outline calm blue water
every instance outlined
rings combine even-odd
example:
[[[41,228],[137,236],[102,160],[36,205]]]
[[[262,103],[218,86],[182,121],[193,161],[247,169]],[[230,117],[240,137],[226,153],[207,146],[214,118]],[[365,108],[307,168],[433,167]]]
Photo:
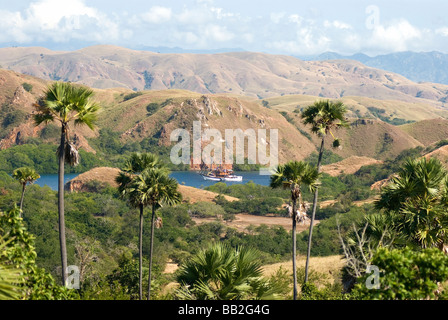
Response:
[[[56,190],[57,190],[58,186],[58,174],[42,174],[41,177],[34,183],[42,187],[46,185],[50,187],[51,189]],[[76,173],[71,173],[69,174],[65,174],[64,179],[64,184],[79,175]]]
[[[172,172],[170,176],[174,178],[181,184],[198,188],[203,188],[214,184],[218,182],[204,180],[202,176],[195,172],[187,171],[182,171],[178,172]],[[239,184],[244,184],[250,181],[252,181],[257,184],[264,185],[269,185],[269,176],[265,175],[260,175],[258,171],[249,171],[247,172],[235,172],[235,174],[243,176],[243,181],[239,182],[223,182],[228,185]]]
[[[190,171],[179,171],[175,172],[172,172],[170,176],[174,178],[181,184],[198,188],[203,188],[214,184],[218,182],[204,180],[198,173]],[[235,174],[243,176],[243,182],[223,182],[228,185],[239,184],[244,184],[250,181],[252,181],[257,184],[264,185],[269,185],[269,176],[265,175],[260,175],[258,171],[252,171],[248,172],[235,172]],[[43,186],[47,185],[54,190],[57,190],[58,180],[57,182],[58,174],[43,174],[40,179],[36,180],[36,184]],[[65,174],[65,183],[76,177],[79,174]]]

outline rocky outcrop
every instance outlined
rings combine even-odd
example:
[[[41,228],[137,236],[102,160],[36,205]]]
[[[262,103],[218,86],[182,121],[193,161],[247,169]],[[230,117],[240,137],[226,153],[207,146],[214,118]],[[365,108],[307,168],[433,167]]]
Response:
[[[19,145],[24,143],[26,137],[38,137],[39,135],[40,129],[32,124],[31,122],[26,122],[12,129],[4,138],[0,140],[0,150],[6,149],[11,147],[15,145]]]
[[[95,181],[101,184],[105,184],[109,185],[113,187],[117,187],[118,185],[115,181],[115,177],[119,174],[120,170],[117,168],[103,167],[99,167],[90,170],[86,172],[79,175],[65,184],[65,190],[71,192],[96,191],[91,189],[95,187],[93,183],[91,183]]]

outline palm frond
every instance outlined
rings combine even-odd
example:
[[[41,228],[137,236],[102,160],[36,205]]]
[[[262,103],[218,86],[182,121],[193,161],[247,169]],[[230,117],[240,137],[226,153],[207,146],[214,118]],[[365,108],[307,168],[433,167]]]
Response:
[[[20,290],[21,290],[19,285],[23,280],[20,270],[7,266],[0,264],[0,300],[15,300],[20,298]]]
[[[33,117],[36,125],[53,121],[58,120],[62,123],[68,123],[73,120],[77,125],[84,124],[88,126],[89,128],[94,129],[94,125],[97,119],[97,114],[99,110],[99,104],[92,102],[93,92],[91,89],[81,86],[74,85],[70,83],[60,82],[54,82],[49,86],[41,99],[34,105],[36,112]]]
[[[312,105],[308,107],[302,112],[301,116],[305,125],[311,125],[311,131],[321,136],[325,135],[333,128],[337,129],[348,126],[348,122],[345,118],[345,114],[347,110],[344,104],[340,101],[334,102],[329,101],[331,100],[319,100]]]
[[[19,183],[24,184],[31,184],[35,181],[40,178],[40,176],[33,168],[27,167],[22,167],[14,170],[12,176],[15,179],[19,181]]]

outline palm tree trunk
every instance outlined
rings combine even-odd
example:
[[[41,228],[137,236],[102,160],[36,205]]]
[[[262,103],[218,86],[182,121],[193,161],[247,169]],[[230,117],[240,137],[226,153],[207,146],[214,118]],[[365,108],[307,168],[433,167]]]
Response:
[[[66,133],[66,128],[67,124],[63,123],[61,131],[61,137],[59,151],[58,186],[58,203],[59,223],[59,227],[60,249],[61,253],[62,273],[62,280],[64,286],[67,278],[67,251],[66,247],[65,226],[64,200],[64,175],[65,155]]]
[[[148,289],[148,293],[147,300],[150,300],[151,282],[152,261],[153,253],[153,243],[154,233],[155,213],[155,206],[153,203],[152,208],[152,213],[151,226],[150,245],[149,264],[149,272]]]
[[[318,189],[317,185],[314,194],[313,202],[313,206],[310,224],[309,233],[307,252],[306,264],[305,269],[305,277],[304,282],[306,283],[308,280],[309,263],[312,239],[312,235],[315,217],[317,206],[318,193]],[[324,148],[324,144],[325,136],[323,136],[319,152],[317,167],[317,171],[320,172],[320,169],[323,152]]]
[[[26,186],[26,183],[22,185],[22,191],[20,203],[20,210],[19,217],[22,217],[22,210],[24,198],[25,190]]]
[[[143,236],[143,212],[144,208],[142,204],[140,204],[140,213],[139,232],[139,299],[142,300],[142,279],[143,275],[142,270],[142,262],[143,264],[142,258],[143,252],[142,248]]]
[[[292,199],[293,204],[292,213],[292,252],[293,272],[293,299],[297,301],[297,280],[296,261],[296,249],[297,245],[296,240],[296,226],[297,222],[296,215],[296,199]]]

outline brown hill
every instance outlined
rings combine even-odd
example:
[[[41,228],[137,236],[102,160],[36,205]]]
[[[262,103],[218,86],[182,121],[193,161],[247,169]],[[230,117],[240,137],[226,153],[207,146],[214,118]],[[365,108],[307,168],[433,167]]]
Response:
[[[374,119],[392,122],[395,119],[399,119],[402,121],[416,121],[448,118],[448,109],[437,107],[427,103],[419,103],[396,100],[381,100],[358,96],[346,96],[338,99],[329,99],[335,101],[341,101],[347,107],[348,111],[347,116],[351,118],[357,118]],[[321,97],[305,95],[291,95],[287,96],[282,96],[263,99],[268,102],[271,108],[279,111],[290,112],[299,111],[314,103],[316,101],[325,99]]]
[[[118,168],[103,167],[99,167],[90,170],[79,175],[65,184],[65,189],[70,192],[79,192],[92,191],[92,186],[91,182],[95,182],[108,185],[116,188],[119,185],[115,182],[115,178],[120,171]],[[179,185],[178,187],[184,202],[194,203],[200,201],[212,202],[218,194],[214,192],[183,185]],[[240,199],[225,195],[223,196],[229,201],[236,201]]]
[[[448,145],[445,145],[425,155],[426,158],[435,158],[439,160],[444,164],[447,169],[448,167]]]
[[[420,142],[405,133],[397,127],[381,121],[369,120],[357,120],[352,122],[349,129],[343,129],[336,133],[342,140],[342,149],[334,149],[334,152],[344,157],[352,155],[364,156],[382,160],[395,158],[398,154],[407,149],[414,148],[418,146],[423,146]]]
[[[88,151],[96,152],[88,143],[88,139],[97,136],[100,128],[109,128],[121,134],[123,142],[132,141],[140,141],[147,137],[153,137],[158,140],[160,145],[170,145],[170,134],[172,130],[179,128],[185,128],[191,131],[193,126],[193,121],[202,121],[202,129],[213,128],[220,130],[221,134],[225,138],[225,129],[254,129],[257,134],[257,129],[268,129],[279,129],[279,159],[284,162],[287,158],[302,159],[315,150],[314,145],[303,136],[276,111],[265,108],[250,98],[226,95],[205,95],[183,90],[144,91],[134,98],[130,98],[128,94],[135,94],[132,90],[120,89],[95,89],[96,99],[102,107],[102,113],[97,124],[99,130],[92,131],[85,127],[72,127],[71,135],[77,137],[78,145]],[[6,126],[1,127],[0,148],[7,148],[13,145],[23,143],[27,137],[39,137],[45,126],[35,127],[32,120],[33,104],[43,92],[48,83],[42,80],[10,71],[0,69],[0,81],[3,85],[0,89],[0,96],[8,113],[14,116],[21,115],[21,120]],[[26,82],[33,86],[31,93],[26,91],[21,85]],[[147,111],[150,103],[157,105],[157,110]]]
[[[128,100],[124,99],[125,94],[118,95],[114,94],[116,98],[115,102],[105,106],[103,112],[108,117],[100,117],[98,124],[99,128],[109,128],[120,133],[123,141],[140,141],[147,137],[155,137],[160,145],[168,146],[171,144],[170,137],[171,132],[178,128],[187,129],[191,134],[194,121],[201,121],[202,130],[211,128],[219,130],[225,140],[225,129],[254,129],[258,138],[258,130],[266,130],[269,136],[269,129],[277,129],[279,137],[279,161],[285,161],[289,159],[303,159],[316,150],[311,142],[298,132],[296,128],[277,112],[263,107],[255,101],[246,97],[225,95],[205,95],[183,90],[164,90],[160,91],[145,91],[133,98]],[[149,105],[156,106],[156,110],[151,112],[147,109]]]
[[[417,122],[400,126],[402,130],[419,141],[425,146],[435,143],[441,140],[448,139],[448,119],[438,118],[436,119],[430,119]]]
[[[32,115],[34,111],[33,105],[48,87],[48,82],[38,78],[8,70],[0,69],[0,149],[8,148],[14,145],[21,144],[29,137],[40,137],[44,126],[35,127],[33,122]],[[86,137],[91,137],[95,134],[84,128],[77,127],[72,129],[72,136],[76,141],[75,146],[82,147],[89,152],[96,152],[88,144]],[[49,138],[48,141],[57,142],[57,139],[53,139]]]
[[[79,175],[65,184],[65,190],[72,192],[79,192],[92,191],[89,185],[90,182],[94,181],[114,187],[118,187],[118,185],[115,181],[115,177],[120,173],[120,169],[116,168],[104,167],[98,167],[90,170]]]
[[[404,150],[423,145],[421,143],[400,129],[400,127],[391,125],[380,120],[366,119],[351,119],[349,128],[344,128],[333,132],[334,136],[341,139],[341,147],[336,149],[332,148],[332,137],[330,136],[326,139],[326,143],[325,147],[345,159],[352,156],[365,157],[381,160],[392,159]],[[295,113],[288,113],[297,128],[302,132],[309,132],[309,127],[303,125],[300,115]],[[321,139],[316,134],[308,134],[309,138],[315,143],[316,148],[320,146]]]
[[[299,114],[290,112],[291,123],[276,110],[295,110],[294,103],[311,104],[317,97],[305,96],[286,96],[269,99],[272,108],[266,108],[261,105],[260,100],[242,96],[225,94],[204,94],[183,90],[150,90],[136,93],[124,88],[114,89],[95,89],[96,98],[102,106],[102,114],[99,118],[98,129],[109,128],[121,135],[122,142],[139,141],[151,136],[161,145],[170,146],[170,133],[176,128],[185,128],[191,131],[193,121],[201,121],[202,129],[217,128],[225,138],[225,129],[279,129],[279,159],[281,163],[290,160],[302,160],[316,150],[320,140],[314,135],[308,135],[309,129],[303,126]],[[380,160],[392,158],[403,150],[436,141],[447,133],[448,120],[437,119],[432,127],[433,120],[427,120],[404,126],[397,127],[378,120],[352,120],[351,129],[334,133],[343,140],[342,149],[333,150],[345,159],[351,156],[363,156]],[[22,120],[7,126],[1,127],[0,149],[23,143],[27,137],[39,137],[44,126],[34,127],[31,117],[32,105],[42,93],[48,82],[26,75],[19,74],[8,70],[0,69],[0,100],[9,113],[18,112]],[[93,131],[83,127],[73,127],[73,136],[76,135],[79,147],[91,152],[96,152],[88,143],[89,138],[97,136],[99,130]],[[355,101],[358,109],[351,109],[351,116],[363,115],[362,111],[378,102],[378,107],[389,108],[389,102],[359,97],[350,97],[351,101]],[[418,119],[433,116],[444,111],[428,105],[410,104],[402,103],[406,107],[414,107],[415,112],[410,114]],[[33,85],[29,93],[23,88],[24,82]],[[399,117],[405,111],[397,109],[396,113]],[[148,109],[151,105],[157,107],[153,110]],[[307,134],[311,139],[306,138]]]
[[[70,52],[55,52],[40,48],[0,48],[0,66],[48,80],[61,80],[81,83],[98,88],[122,87],[139,90],[148,89],[156,90],[173,89],[183,89],[204,94],[227,93],[263,98],[275,96],[295,94],[335,98],[347,96],[363,96],[384,100],[398,100],[407,102],[426,103],[441,106],[447,97],[448,86],[428,83],[418,84],[394,73],[368,67],[358,62],[346,60],[334,61],[302,61],[294,57],[250,52],[244,52],[213,54],[160,54],[144,51],[137,51],[113,46],[101,45]]]
[[[332,176],[337,176],[343,174],[353,174],[361,168],[361,167],[373,164],[381,164],[382,161],[367,157],[350,156],[350,157],[336,163],[331,164],[322,166],[322,172],[326,173]]]

